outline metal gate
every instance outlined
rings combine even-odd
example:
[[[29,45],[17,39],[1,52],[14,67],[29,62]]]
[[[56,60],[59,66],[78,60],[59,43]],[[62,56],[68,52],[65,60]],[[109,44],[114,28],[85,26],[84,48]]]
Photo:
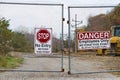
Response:
[[[60,10],[58,10],[62,13],[60,13],[61,15],[59,21],[60,25],[61,23],[61,28],[60,33],[61,31],[60,35],[61,33],[61,45],[60,43],[61,47],[61,55],[59,56],[55,55],[51,56],[40,56],[40,58],[54,58],[52,59],[59,58],[60,59],[60,63],[61,67],[60,65],[61,69],[55,70],[56,69],[48,70],[42,70],[34,69],[36,70],[32,69],[18,69],[20,70],[16,69],[0,69],[0,71],[14,72],[64,72],[63,63],[63,25],[64,17],[63,19],[64,13],[64,5],[62,4],[48,4],[34,3],[21,3],[7,2],[0,2],[1,5],[11,5],[15,6],[13,5],[22,6],[39,6],[52,7],[60,7]]]
[[[74,43],[71,43],[71,36],[73,36],[72,32],[71,34],[72,30],[71,28],[73,27],[75,28],[74,31],[75,29],[74,34],[75,34],[74,39],[76,38],[76,34],[77,30],[76,32],[77,26],[78,25],[80,25],[82,21],[81,20],[83,18],[82,15],[83,17],[86,13],[90,13],[89,12],[92,8],[94,13],[95,11],[98,12],[96,11],[100,9],[113,8],[117,6],[69,6],[68,9],[68,23],[67,21],[68,25],[68,28],[69,40],[68,44],[69,48],[68,60],[69,64],[68,62],[69,66],[68,64],[69,67],[68,74],[88,74],[103,73],[109,73],[116,72],[120,72],[120,70],[108,70],[110,69],[106,70],[98,70],[100,71],[96,70],[95,71],[91,70],[86,70],[88,69],[84,70],[80,70],[80,69],[82,66],[83,65],[87,66],[86,67],[88,66],[84,64],[88,64],[87,63],[81,64],[78,66],[78,63],[75,64],[76,61],[75,61],[77,57],[81,57],[78,59],[82,58],[83,55],[75,55],[78,54],[76,50],[77,46],[76,45],[76,41],[74,44],[75,44],[74,47],[75,53],[74,51],[72,55],[71,50],[71,46],[72,46],[74,45],[70,45]],[[85,12],[81,13],[81,14],[80,16],[80,12],[85,11],[85,8],[87,12]],[[77,70],[74,68],[72,67],[77,66],[78,69]],[[90,14],[89,16],[90,18],[92,14]],[[83,9],[81,10],[77,11],[79,10],[77,9]],[[79,20],[78,19],[78,15],[79,17],[80,20]],[[83,52],[79,52],[79,54],[81,53]],[[99,14],[94,15],[96,16]],[[88,56],[86,59],[87,61]],[[106,12],[109,13],[109,11]],[[73,21],[75,22],[72,22]]]

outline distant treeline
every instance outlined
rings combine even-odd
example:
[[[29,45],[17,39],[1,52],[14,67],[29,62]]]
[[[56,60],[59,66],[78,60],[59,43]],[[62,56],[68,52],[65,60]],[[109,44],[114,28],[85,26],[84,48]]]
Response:
[[[100,30],[98,31],[102,30],[100,31],[105,30],[109,30],[111,26],[118,25],[120,25],[120,3],[119,5],[112,9],[109,13],[105,14],[100,14],[96,16],[93,16],[89,17],[88,21],[88,25],[86,29],[86,30],[91,31],[96,31]]]

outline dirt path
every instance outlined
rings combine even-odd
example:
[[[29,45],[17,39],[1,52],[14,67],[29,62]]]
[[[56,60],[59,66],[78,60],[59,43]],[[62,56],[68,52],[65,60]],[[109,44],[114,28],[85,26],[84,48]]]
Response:
[[[68,58],[66,55],[64,58],[64,66],[65,72],[8,72],[0,73],[0,80],[120,80],[120,78],[116,77],[117,76],[108,73],[92,74],[75,74],[69,75],[67,74],[68,70]],[[23,57],[25,58],[24,64],[17,68],[18,69],[24,70],[22,69],[27,70],[31,70],[52,71],[61,71],[61,60],[60,55],[54,55],[58,57],[48,58],[29,56],[31,55],[27,56],[29,55]],[[76,73],[81,72],[92,71],[96,71],[98,70],[97,66],[98,67],[101,65],[97,65],[96,62],[86,61],[88,60],[82,60],[75,57],[72,57],[71,62],[72,62],[71,67],[71,72]]]

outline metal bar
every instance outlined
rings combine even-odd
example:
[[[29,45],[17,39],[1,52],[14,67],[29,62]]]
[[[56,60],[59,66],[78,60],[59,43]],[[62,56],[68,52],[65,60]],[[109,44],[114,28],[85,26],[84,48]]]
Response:
[[[70,18],[70,7],[68,7],[68,36],[69,34],[68,40],[69,38],[68,45],[68,50],[69,54],[68,57],[69,55],[68,62],[69,66],[68,70],[68,74],[71,74],[71,61],[70,48],[70,41],[71,43],[70,38],[70,23],[71,25]]]
[[[29,57],[28,55],[28,58],[61,58],[61,56],[31,56]]]
[[[105,70],[107,71],[102,71],[90,72],[86,72],[74,73],[70,73],[73,74],[91,74],[104,73],[109,73],[116,72],[120,72],[120,70]]]
[[[63,23],[64,19],[63,21],[64,15],[64,5],[62,5],[62,20],[61,18],[62,22],[62,44],[61,42],[62,46],[62,51],[61,64],[61,69],[64,73],[63,64],[63,53],[64,55],[63,51],[64,47],[63,42],[63,35],[64,33],[63,28],[64,24]]]
[[[18,5],[43,5],[48,6],[46,5],[51,6],[62,6],[64,4],[50,4],[38,3],[22,3],[10,2],[0,2],[0,4],[5,4]]]
[[[69,8],[112,8],[117,6],[69,6]]]
[[[0,69],[0,72],[5,72],[3,71],[12,72],[62,72],[60,71],[48,71],[36,70],[18,70],[6,69]]]
[[[76,44],[77,38],[77,14],[75,14],[75,54],[77,54],[77,42]]]

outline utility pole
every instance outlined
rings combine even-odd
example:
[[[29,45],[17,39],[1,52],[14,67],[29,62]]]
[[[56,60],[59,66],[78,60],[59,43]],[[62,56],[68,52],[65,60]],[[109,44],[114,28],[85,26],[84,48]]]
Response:
[[[75,22],[75,24],[74,25],[70,25],[75,28],[75,47],[74,45],[75,49],[75,53],[77,53],[77,25],[79,25],[83,22],[81,21],[77,21],[77,14],[75,14],[75,20],[71,20]]]

